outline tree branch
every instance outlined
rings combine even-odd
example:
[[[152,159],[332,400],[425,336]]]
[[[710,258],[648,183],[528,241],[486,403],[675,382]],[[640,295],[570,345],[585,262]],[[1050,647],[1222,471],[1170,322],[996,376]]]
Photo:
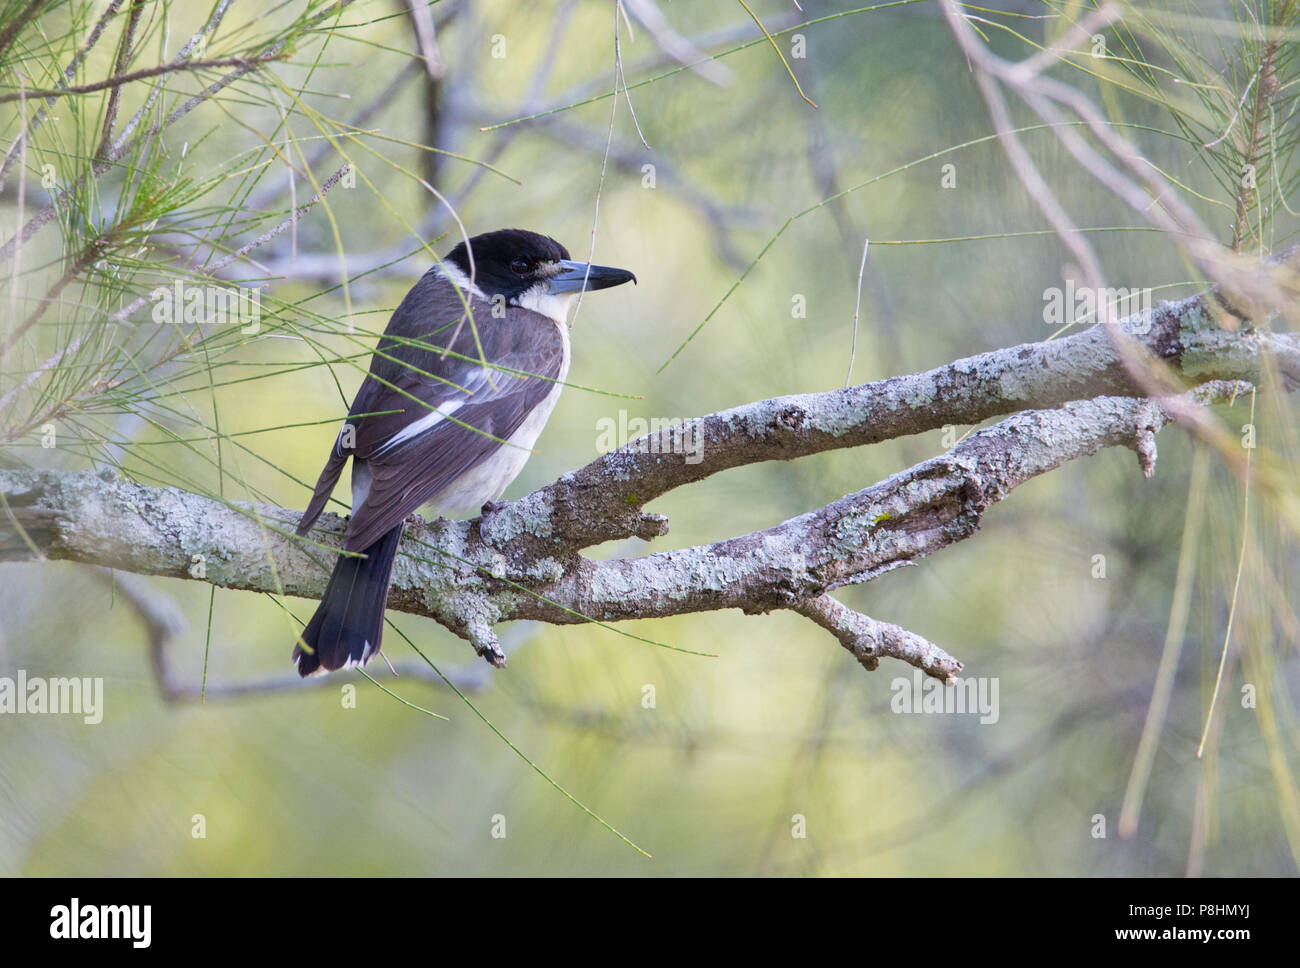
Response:
[[[985,512],[1021,483],[1109,445],[1132,448],[1146,477],[1155,470],[1155,434],[1175,419],[1203,432],[1202,407],[1279,376],[1287,387],[1300,386],[1300,336],[1249,325],[1213,291],[1134,314],[1119,324],[1127,335],[1122,352],[1111,325],[1099,324],[1073,337],[1027,344],[965,358],[935,369],[841,390],[768,399],[700,418],[641,438],[513,502],[487,504],[473,521],[409,520],[393,575],[389,607],[435,618],[497,666],[506,662],[493,626],[520,618],[559,624],[610,622],[736,608],[750,614],[792,609],[827,629],[870,670],[882,655],[897,658],[947,680],[963,665],[943,650],[905,629],[859,614],[828,597],[829,592],[904,567],[978,531]],[[293,537],[298,512],[151,486],[105,474],[0,470],[0,492],[10,516],[0,530],[0,560],[36,557],[80,561],[142,574],[201,579],[221,587],[307,597],[321,595],[346,523],[339,515],[324,514],[311,540]],[[643,509],[653,498],[731,467],[872,443],[954,424],[972,424],[1014,411],[1018,413],[959,442],[951,451],[777,526],[706,545],[608,561],[586,559],[580,551],[609,540],[665,535],[667,519]],[[1299,247],[1259,271],[1278,287],[1294,293]],[[1179,392],[1154,402],[1140,394],[1156,382]],[[1133,350],[1145,355],[1144,373],[1133,373]]]
[[[487,506],[483,517],[468,521],[410,519],[393,577],[389,608],[430,616],[466,640],[494,665],[505,662],[492,628],[499,622],[528,618],[561,624],[666,616],[735,607],[752,614],[783,608],[796,610],[830,629],[869,669],[880,654],[900,658],[944,679],[957,673],[960,663],[918,636],[828,603],[826,592],[905,566],[977,531],[985,511],[1024,481],[1107,446],[1126,445],[1144,454],[1144,470],[1150,471],[1151,438],[1170,418],[1165,410],[1147,400],[1101,396],[1051,410],[1027,411],[971,436],[941,456],[773,528],[698,547],[599,563],[576,554],[571,536],[556,532],[541,497],[556,484],[514,502]],[[48,558],[89,562],[143,574],[202,579],[222,587],[313,597],[322,594],[333,555],[290,534],[298,514],[278,507],[231,502],[100,474],[5,470],[0,482],[11,519],[0,531],[0,560],[33,557],[32,545]],[[622,451],[600,458],[579,473],[618,488]],[[315,535],[331,547],[341,540],[345,520],[329,513]],[[1197,404],[1238,391],[1239,386],[1217,381],[1192,392]]]
[[[829,450],[866,445],[952,425],[971,424],[1026,408],[1045,408],[1096,395],[1141,395],[1145,389],[1134,379],[1106,325],[1096,325],[1073,337],[1019,345],[968,357],[922,373],[894,377],[841,390],[768,399],[698,418],[674,430],[644,438],[560,479],[497,514],[523,520],[545,514],[551,526],[542,543],[555,533],[564,544],[578,548],[604,541],[660,533],[640,509],[649,501],[675,488],[730,468],[770,460],[789,460]],[[1235,333],[1216,324],[1226,311],[1211,292],[1135,314],[1119,323],[1151,360],[1163,364],[1185,387],[1217,378],[1258,383],[1275,370],[1291,385],[1300,385],[1300,335],[1274,333],[1262,328]],[[680,442],[687,437],[702,459],[693,464],[682,459]],[[1300,247],[1285,257],[1289,264],[1300,260]]]

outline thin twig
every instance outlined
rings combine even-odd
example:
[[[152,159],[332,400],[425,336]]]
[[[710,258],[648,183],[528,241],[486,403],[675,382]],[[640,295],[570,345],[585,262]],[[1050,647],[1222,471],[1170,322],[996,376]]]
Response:
[[[853,319],[852,338],[850,359],[846,376],[845,385],[846,390],[851,384],[852,375],[856,354],[862,287],[869,245],[869,238],[864,243],[860,267],[857,279],[857,285],[855,307]]]
[[[234,67],[246,71],[282,59],[286,56],[282,51],[260,55],[230,57],[162,64],[118,75],[88,84],[46,89],[32,89],[27,96],[40,97],[50,97],[68,94],[82,94],[117,88],[133,81],[184,71],[195,71]],[[0,103],[14,101],[23,96],[20,92],[0,94]]]
[[[144,8],[141,0],[132,0],[131,9],[120,39],[115,68],[117,76],[123,76],[131,59],[134,35]],[[114,85],[111,90],[108,103],[106,107],[100,142],[94,157],[104,157],[109,149],[120,103],[121,85]],[[70,89],[64,84],[59,90],[66,92]]]
[[[737,0],[759,28],[780,60],[801,98],[808,104],[814,108],[819,107],[804,92],[790,65],[781,51],[772,35],[749,6],[745,0]]]

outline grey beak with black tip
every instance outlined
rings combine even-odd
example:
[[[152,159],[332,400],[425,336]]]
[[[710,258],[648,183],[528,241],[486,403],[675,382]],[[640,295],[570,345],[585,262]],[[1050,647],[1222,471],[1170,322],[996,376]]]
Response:
[[[550,277],[549,283],[552,293],[575,292],[585,290],[590,291],[613,287],[630,281],[636,283],[636,276],[629,271],[618,268],[585,263],[568,260],[561,260],[562,271]]]

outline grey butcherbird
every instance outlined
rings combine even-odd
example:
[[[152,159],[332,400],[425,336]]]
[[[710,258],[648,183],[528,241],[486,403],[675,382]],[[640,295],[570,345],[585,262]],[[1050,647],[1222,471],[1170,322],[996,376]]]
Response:
[[[296,532],[305,535],[323,509],[348,459],[352,458],[352,511],[342,548],[365,556],[340,555],[319,606],[292,652],[301,676],[364,664],[379,651],[390,575],[406,517],[430,501],[444,514],[472,512],[499,496],[521,470],[557,401],[571,361],[567,317],[570,301],[579,291],[605,288],[636,280],[627,270],[572,261],[563,245],[546,236],[516,228],[479,235],[454,247],[440,266],[431,268],[407,294],[391,318]]]

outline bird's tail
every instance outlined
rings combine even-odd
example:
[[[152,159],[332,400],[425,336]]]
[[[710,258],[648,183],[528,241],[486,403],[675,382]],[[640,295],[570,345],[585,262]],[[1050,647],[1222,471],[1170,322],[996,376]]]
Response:
[[[293,652],[293,660],[301,677],[366,663],[379,651],[391,572],[404,525],[399,524],[364,551],[366,557],[344,556],[339,557],[317,610],[301,634]]]

